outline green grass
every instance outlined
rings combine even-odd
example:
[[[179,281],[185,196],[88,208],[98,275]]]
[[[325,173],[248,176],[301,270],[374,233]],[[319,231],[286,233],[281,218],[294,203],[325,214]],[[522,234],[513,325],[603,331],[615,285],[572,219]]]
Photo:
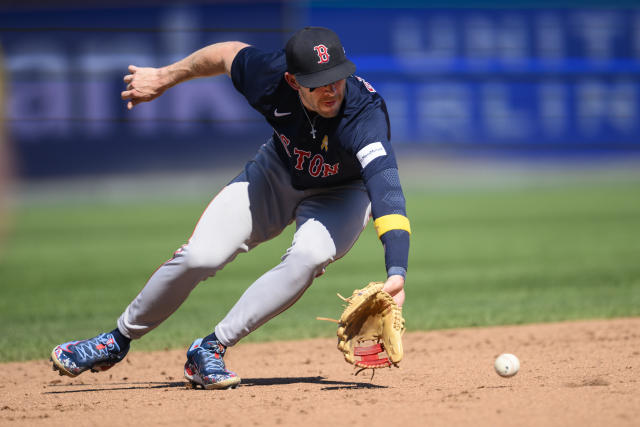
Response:
[[[416,330],[640,315],[640,182],[634,180],[586,185],[573,184],[540,188],[516,188],[443,191],[438,189],[408,191],[407,198],[413,233],[405,310],[408,330]],[[54,345],[67,340],[89,337],[115,326],[115,320],[144,284],[149,275],[185,241],[208,200],[196,202],[151,202],[119,203],[95,202],[24,203],[16,210],[14,225],[0,257],[0,361],[46,358]],[[215,277],[198,286],[184,305],[161,326],[136,343],[134,349],[186,348],[193,338],[208,333],[246,288],[262,272],[278,263],[293,234],[289,229],[276,239],[242,256]],[[370,226],[350,253],[318,279],[296,305],[245,339],[249,341],[334,336],[334,325],[315,320],[316,316],[337,317],[341,303],[335,293],[350,294],[353,287],[384,277],[382,249]]]

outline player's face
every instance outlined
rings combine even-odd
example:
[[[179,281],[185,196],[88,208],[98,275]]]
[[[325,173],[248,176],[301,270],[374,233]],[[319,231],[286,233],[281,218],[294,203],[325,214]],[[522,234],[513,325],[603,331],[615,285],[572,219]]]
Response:
[[[312,90],[304,87],[300,87],[299,93],[305,107],[316,112],[321,116],[327,118],[331,118],[337,116],[344,98],[346,80],[342,79],[328,85],[316,88]]]

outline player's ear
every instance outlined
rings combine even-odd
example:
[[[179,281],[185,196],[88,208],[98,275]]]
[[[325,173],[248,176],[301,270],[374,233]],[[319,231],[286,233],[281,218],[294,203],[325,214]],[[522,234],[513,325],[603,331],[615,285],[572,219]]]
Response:
[[[295,90],[300,90],[300,85],[298,84],[296,79],[295,76],[287,72],[285,72],[285,76],[284,74],[285,79],[290,86]]]

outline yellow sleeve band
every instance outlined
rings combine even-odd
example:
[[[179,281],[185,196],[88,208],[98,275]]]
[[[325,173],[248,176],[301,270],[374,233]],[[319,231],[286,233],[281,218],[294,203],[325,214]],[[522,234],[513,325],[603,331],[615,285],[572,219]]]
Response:
[[[385,215],[378,218],[374,221],[374,226],[377,232],[379,238],[388,231],[397,229],[400,230],[404,230],[411,234],[410,225],[409,219],[403,215],[395,214],[388,214],[390,215]]]

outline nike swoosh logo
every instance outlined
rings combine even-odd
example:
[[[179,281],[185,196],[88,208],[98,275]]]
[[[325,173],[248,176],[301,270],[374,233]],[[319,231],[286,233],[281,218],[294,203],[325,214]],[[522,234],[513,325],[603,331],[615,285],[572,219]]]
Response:
[[[278,113],[277,108],[276,109],[274,112],[274,116],[276,117],[280,117],[285,116],[292,114],[291,112]]]

